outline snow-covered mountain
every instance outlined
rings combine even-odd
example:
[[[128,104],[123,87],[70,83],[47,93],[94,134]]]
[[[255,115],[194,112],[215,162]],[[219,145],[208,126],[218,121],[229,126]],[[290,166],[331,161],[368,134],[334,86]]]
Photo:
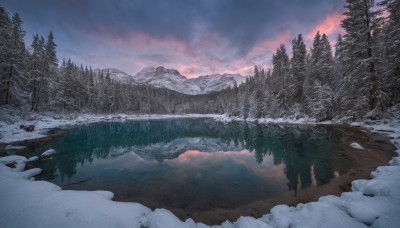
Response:
[[[215,91],[219,91],[224,89],[230,86],[233,87],[235,83],[239,85],[245,82],[246,78],[238,74],[215,74],[213,75],[200,76],[199,78],[188,79],[189,82],[198,86],[203,93],[209,93]]]
[[[168,69],[161,66],[157,67],[148,67],[144,68],[135,75],[133,76],[117,69],[111,68],[103,69],[105,73],[109,70],[111,78],[125,83],[141,84],[145,84],[160,88],[166,88],[181,93],[194,95],[201,94],[205,94],[216,91],[222,90],[230,86],[233,87],[235,83],[239,85],[245,81],[245,77],[238,74],[220,74],[201,76],[197,78],[188,79],[177,70],[173,69]]]

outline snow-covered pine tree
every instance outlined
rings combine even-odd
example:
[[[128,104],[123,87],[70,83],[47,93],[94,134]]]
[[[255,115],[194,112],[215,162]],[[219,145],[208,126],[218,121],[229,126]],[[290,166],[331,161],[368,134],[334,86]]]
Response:
[[[255,78],[259,77],[260,74],[259,69],[257,65],[255,65],[254,68],[254,76]]]
[[[41,91],[43,82],[43,78],[44,74],[43,69],[44,43],[40,39],[38,34],[33,36],[33,40],[31,46],[31,55],[30,53],[28,72],[31,89],[31,111],[36,111],[38,106],[39,100],[41,95]]]
[[[304,43],[303,38],[301,34],[299,34],[292,42],[292,52],[293,56],[291,60],[291,69],[293,77],[293,93],[292,97],[294,101],[294,102],[298,103],[302,102],[303,98],[303,86],[306,75],[306,56],[307,52],[306,50],[306,46]]]
[[[5,104],[23,105],[26,101],[26,99],[29,95],[27,89],[27,78],[25,73],[26,61],[26,56],[27,52],[25,46],[24,39],[25,32],[22,28],[22,21],[16,12],[10,20],[7,12],[0,6],[0,105]]]
[[[380,107],[380,99],[377,74],[376,73],[376,65],[377,59],[373,50],[376,43],[374,33],[381,25],[381,11],[375,8],[374,0],[346,0],[345,8],[348,10],[343,14],[346,16],[341,23],[346,32],[343,36],[343,41],[346,52],[344,62],[345,76],[341,88],[341,92],[344,97],[343,104],[348,116],[354,113],[359,115],[363,115]]]
[[[343,80],[344,76],[344,72],[345,73],[343,68],[345,55],[346,54],[342,36],[339,32],[335,45],[335,52],[334,56],[335,66],[337,74],[333,84],[335,88],[338,88],[339,84],[340,81]]]
[[[9,58],[11,54],[11,35],[12,31],[11,20],[9,16],[7,11],[2,7],[0,7],[0,105],[8,103],[9,91],[9,73],[8,69],[9,63]]]
[[[55,44],[54,37],[54,36],[51,30],[47,35],[47,39],[45,45],[45,55],[44,72],[47,84],[48,90],[48,94],[53,98],[46,101],[46,102],[49,106],[54,107],[59,103],[60,98],[60,94],[59,92],[61,88],[61,84],[59,83],[60,79],[59,80],[60,74],[58,66],[58,61],[57,57],[56,50],[57,45]]]
[[[333,102],[334,94],[332,88],[334,79],[336,74],[334,64],[331,47],[327,37],[324,33],[322,36],[318,32],[315,37],[311,51],[311,56],[309,68],[309,72],[306,79],[305,84],[307,111],[311,115],[319,120],[330,119],[333,117]]]
[[[264,96],[260,89],[254,90],[250,97],[250,104],[249,117],[254,118],[260,118],[264,116],[263,109],[264,100]]]
[[[321,36],[319,32],[319,30],[313,39],[313,43],[311,48],[310,49],[310,54],[307,63],[307,72],[305,80],[303,85],[304,97],[304,101],[305,107],[311,107],[309,103],[313,100],[314,100],[313,96],[314,96],[315,81],[319,78],[319,62],[318,62],[321,58],[322,53],[321,42]],[[307,112],[309,113],[311,111],[307,108]]]
[[[284,114],[288,107],[288,94],[291,94],[289,90],[288,84],[289,80],[289,59],[288,55],[286,51],[285,45],[281,44],[272,58],[273,65],[272,80],[272,89],[273,87],[272,93],[276,94],[279,105],[281,109],[281,114]]]
[[[389,91],[389,95],[392,99],[392,103],[396,103],[400,102],[400,1],[396,0],[384,0],[379,3],[379,5],[384,6],[389,15],[388,16],[384,30],[384,34],[385,54],[384,56],[386,60],[385,70],[384,73],[388,80],[386,81]]]
[[[328,84],[331,88],[335,77],[335,70],[333,57],[332,48],[330,45],[330,43],[326,34],[323,34],[321,40],[321,57],[318,62],[319,62],[318,66],[319,64],[320,69],[318,70],[320,74],[318,78],[323,84]]]

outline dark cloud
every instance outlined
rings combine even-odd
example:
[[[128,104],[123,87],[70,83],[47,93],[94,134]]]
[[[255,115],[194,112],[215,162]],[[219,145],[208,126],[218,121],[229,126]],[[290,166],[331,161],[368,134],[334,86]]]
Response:
[[[89,32],[93,33],[104,32],[111,32],[122,37],[133,31],[144,32],[159,37],[172,36],[186,41],[190,40],[195,24],[200,23],[205,25],[211,31],[229,38],[233,44],[246,50],[258,40],[272,36],[274,32],[293,23],[293,21],[301,21],[305,23],[313,23],[322,16],[342,5],[342,1],[334,0],[289,0],[285,1],[279,0],[201,0],[120,0],[116,1],[94,0],[37,0],[33,1],[19,0],[5,0],[5,5],[15,11],[20,12],[23,16],[37,25],[44,27],[49,25],[55,30],[62,30],[66,33],[73,32]]]
[[[93,43],[93,37],[101,37],[106,36],[124,39],[135,33],[143,33],[154,38],[172,38],[183,42],[189,46],[199,35],[198,27],[203,28],[201,38],[206,40],[208,35],[215,35],[227,40],[235,51],[230,55],[237,56],[245,56],[258,42],[275,37],[281,30],[290,30],[292,35],[299,33],[304,33],[331,12],[341,10],[345,0],[206,0],[82,0],[0,0],[0,5],[5,6],[8,11],[19,13],[24,21],[29,34],[40,33],[44,35],[49,30],[54,31],[61,50],[77,48],[81,51],[92,51],[99,46]],[[159,60],[168,58],[157,53],[153,56]],[[220,61],[227,61],[231,59],[225,56],[220,58]],[[151,53],[145,57],[152,57]]]

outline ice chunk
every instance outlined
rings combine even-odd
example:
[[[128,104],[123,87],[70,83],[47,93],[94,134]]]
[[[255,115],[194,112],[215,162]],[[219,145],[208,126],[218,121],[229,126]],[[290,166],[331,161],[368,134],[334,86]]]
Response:
[[[34,156],[28,159],[27,160],[26,162],[32,162],[38,160],[38,157],[36,156]]]
[[[355,149],[364,150],[364,148],[359,144],[354,142],[349,145],[349,146]]]
[[[41,157],[48,157],[53,155],[57,152],[53,149],[49,149],[47,150],[41,154]]]

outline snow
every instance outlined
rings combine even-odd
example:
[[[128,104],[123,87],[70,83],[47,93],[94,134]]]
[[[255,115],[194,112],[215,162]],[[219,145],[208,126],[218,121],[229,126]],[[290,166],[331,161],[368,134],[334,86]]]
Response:
[[[255,122],[257,122],[263,124],[316,124],[316,120],[312,118],[297,118],[299,119],[293,118],[260,118],[256,119],[250,118],[245,119],[240,117],[230,116],[229,116],[225,114],[224,115],[220,115],[215,117],[214,120],[226,123],[238,121]],[[328,121],[324,122],[320,122],[317,124],[332,124],[332,122],[331,121]]]
[[[8,145],[5,147],[5,150],[18,150],[26,148],[25,146],[11,145],[12,144]]]
[[[24,171],[19,168],[11,168],[2,164],[19,163],[24,164],[34,158],[27,159],[21,156],[11,156],[0,158],[0,227],[147,227],[151,228],[160,227],[210,227],[201,223],[196,223],[191,219],[181,221],[169,211],[164,209],[152,210],[137,203],[111,201],[113,193],[105,191],[80,191],[62,190],[56,185],[43,181],[32,181],[31,178],[39,173],[41,169],[32,169]],[[279,205],[271,209],[270,213],[259,218],[243,217],[234,222],[228,221],[212,227],[218,228],[223,227],[342,227],[398,227],[400,220],[400,157],[394,157],[388,166],[382,166],[372,173],[370,180],[356,180],[352,182],[352,192],[346,192],[339,196],[323,196],[316,202],[312,202],[295,206]],[[376,132],[382,133],[382,128],[391,138],[391,142],[398,147],[396,153],[400,153],[400,120],[384,123],[370,123],[365,126]]]
[[[354,142],[349,145],[349,146],[355,149],[364,150],[364,148],[359,144],[355,142]]]
[[[238,74],[219,74],[200,76],[196,78],[188,79],[178,71],[174,69],[168,69],[161,66],[157,67],[146,67],[141,70],[135,75],[133,76],[114,68],[109,68],[103,69],[103,73],[109,71],[111,78],[121,82],[136,84],[144,84],[151,85],[158,88],[166,88],[181,93],[193,95],[210,93],[214,91],[219,91],[228,88],[229,86],[233,87],[235,83],[239,86],[241,84],[245,82],[246,78]],[[100,72],[100,69],[96,69],[95,72]]]
[[[54,149],[49,149],[47,150],[41,154],[41,157],[46,157],[51,156],[57,153],[56,152]]]

